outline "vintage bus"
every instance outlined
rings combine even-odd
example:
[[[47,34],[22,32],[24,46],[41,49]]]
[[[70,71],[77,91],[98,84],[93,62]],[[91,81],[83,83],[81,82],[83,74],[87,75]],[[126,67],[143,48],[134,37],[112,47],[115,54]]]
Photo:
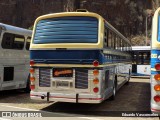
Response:
[[[29,83],[29,48],[32,32],[33,31],[29,30],[13,26],[5,24],[0,23],[0,44],[1,42],[0,51],[0,91],[5,90],[17,89],[21,89],[23,88],[27,91],[29,91],[30,88]]]
[[[150,66],[150,56],[151,46],[132,46],[132,76],[149,76],[151,75]]]
[[[160,112],[160,8],[158,9],[157,9],[154,15],[152,23],[153,23],[152,26],[152,33],[151,50],[151,75],[150,79],[151,89],[151,111],[154,112]]]
[[[131,72],[131,42],[127,39],[111,25],[106,21],[100,15],[82,10],[84,11],[70,12],[66,12],[44,15],[37,18],[34,25],[34,30],[31,42],[30,51],[30,72],[31,90],[30,95],[31,99],[47,101],[73,102],[78,103],[100,103],[104,100],[110,97],[114,99],[117,90],[124,84],[129,81]]]

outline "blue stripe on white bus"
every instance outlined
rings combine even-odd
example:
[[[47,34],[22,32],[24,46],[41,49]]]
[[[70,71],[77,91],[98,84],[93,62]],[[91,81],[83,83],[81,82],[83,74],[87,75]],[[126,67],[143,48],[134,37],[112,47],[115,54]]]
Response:
[[[155,66],[155,64],[160,63],[160,59],[159,61],[158,56],[160,55],[160,50],[152,50],[151,52],[152,56],[154,53],[157,57],[152,57],[151,55],[151,68],[154,68]]]
[[[116,63],[124,61],[122,62],[127,62],[128,60],[124,58],[122,59],[116,59],[116,55],[113,55],[105,54],[105,56],[99,53],[102,51],[98,50],[44,50],[31,50],[30,53],[30,58],[36,62],[37,63],[48,63],[65,64],[93,64],[91,63],[95,60],[98,60],[100,64],[109,63]]]

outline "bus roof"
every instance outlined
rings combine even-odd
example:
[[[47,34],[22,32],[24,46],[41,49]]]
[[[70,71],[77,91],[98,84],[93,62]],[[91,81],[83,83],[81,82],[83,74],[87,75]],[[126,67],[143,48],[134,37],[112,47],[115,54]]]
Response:
[[[31,36],[32,32],[33,31],[22,28],[9,25],[1,23],[0,24],[0,30],[2,30],[12,33],[14,33],[22,35]]]
[[[140,50],[145,51],[151,50],[151,46],[132,46],[132,51],[142,51]]]

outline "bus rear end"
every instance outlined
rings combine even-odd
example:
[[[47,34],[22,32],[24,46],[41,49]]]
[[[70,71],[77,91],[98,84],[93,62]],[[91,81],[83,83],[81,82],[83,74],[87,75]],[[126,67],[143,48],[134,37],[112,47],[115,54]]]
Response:
[[[30,76],[31,86],[31,91],[30,95],[31,99],[50,101],[72,102],[81,103],[99,103],[105,98],[101,95],[102,87],[103,73],[103,69],[101,65],[103,61],[102,59],[102,52],[100,48],[102,48],[101,42],[104,36],[100,36],[103,22],[97,14],[84,13],[80,12],[81,13],[63,13],[46,15],[38,18],[35,23],[33,37],[30,49],[30,58],[31,56],[30,66],[31,66],[30,70],[31,78]]]
[[[160,113],[160,7],[155,13],[153,18],[152,31],[152,36],[151,53],[151,79],[150,77],[151,81],[150,81],[151,83],[151,110],[152,112],[156,112]]]

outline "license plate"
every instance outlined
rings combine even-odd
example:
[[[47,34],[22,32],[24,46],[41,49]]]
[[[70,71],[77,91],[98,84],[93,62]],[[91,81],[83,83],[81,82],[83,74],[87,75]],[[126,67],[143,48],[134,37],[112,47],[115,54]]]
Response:
[[[68,87],[69,86],[69,82],[67,81],[57,81],[57,87]]]
[[[67,68],[53,68],[53,77],[73,77],[73,69]]]

